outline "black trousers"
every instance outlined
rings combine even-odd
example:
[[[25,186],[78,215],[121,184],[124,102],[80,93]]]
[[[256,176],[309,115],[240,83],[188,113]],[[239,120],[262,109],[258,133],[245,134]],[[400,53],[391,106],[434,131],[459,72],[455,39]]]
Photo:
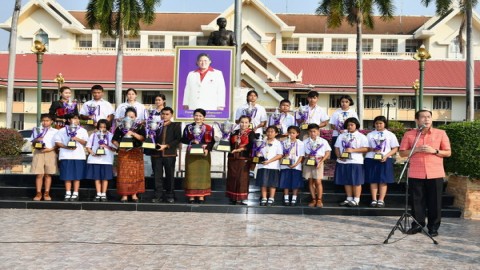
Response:
[[[176,159],[176,157],[156,157],[151,159],[154,163],[155,185],[155,198],[160,199],[164,198],[167,199],[174,198],[174,174]],[[163,176],[165,170],[165,178]]]
[[[440,227],[441,219],[442,200],[443,178],[429,179],[423,179],[409,178],[410,184],[410,188],[412,199],[412,216],[423,226],[425,226],[425,215],[428,219],[427,229],[431,230],[436,230]]]

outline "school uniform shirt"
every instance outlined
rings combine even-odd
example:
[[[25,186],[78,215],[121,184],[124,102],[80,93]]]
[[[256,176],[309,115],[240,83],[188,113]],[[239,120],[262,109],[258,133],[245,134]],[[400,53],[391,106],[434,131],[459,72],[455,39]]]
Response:
[[[283,155],[283,148],[279,140],[274,139],[270,144],[272,145],[269,145],[266,141],[266,145],[261,149],[261,153],[264,158],[265,156],[265,161],[273,158],[277,155]],[[272,169],[279,170],[280,168],[280,161],[278,160],[273,162],[266,165],[260,164],[257,165],[259,170],[260,169]]]
[[[84,103],[80,111],[81,116],[82,115],[89,116],[88,110],[87,107],[88,105],[92,104],[96,105],[95,116],[95,121],[97,121],[103,119],[108,119],[106,118],[110,115],[116,114],[111,104],[107,101],[103,99],[101,99],[97,101],[95,100],[91,100]]]
[[[60,148],[59,153],[59,160],[85,160],[86,156],[85,151],[83,147],[79,142],[75,141],[77,148],[72,150],[70,149]],[[70,136],[68,135],[67,126],[57,131],[53,141],[63,143],[66,147],[70,140]],[[86,141],[89,139],[87,131],[84,128],[80,127],[77,131],[76,137]]]
[[[280,134],[282,135],[287,133],[288,127],[297,125],[295,123],[295,121],[294,116],[290,114],[286,113],[281,113],[280,118],[280,123],[281,127]],[[267,127],[273,125],[275,125],[275,121],[274,121],[273,117],[270,116],[269,121]]]
[[[367,137],[358,131],[353,132],[355,133],[348,133],[348,132],[340,134],[335,144],[335,148],[339,148],[341,154],[344,150],[343,143],[344,140],[350,142],[350,148],[356,149],[364,147],[369,147],[368,141]],[[363,153],[359,153],[355,152],[356,153],[351,153],[351,159],[341,160],[339,157],[337,160],[338,163],[345,164],[363,164]]]
[[[45,133],[42,140],[45,145],[45,148],[52,148],[56,145],[55,144],[54,138],[58,130],[52,127],[49,127]],[[32,141],[39,135],[34,127],[31,137],[30,135],[30,141]]]
[[[133,105],[127,102],[120,104],[115,113],[115,119],[119,119],[125,117],[125,112],[128,107],[134,107],[136,110],[137,117],[136,119],[141,121],[145,120],[145,106],[142,104],[136,101],[135,102]]]
[[[290,146],[291,147],[289,152],[288,155],[291,160],[292,160],[292,164],[295,164],[299,159],[305,155],[305,146],[303,142],[297,139],[293,144],[293,146],[291,146],[292,142],[288,139],[281,142],[283,151],[284,154],[286,148],[287,150]],[[302,171],[302,165],[300,162],[294,169]],[[286,165],[282,165],[281,164],[280,169],[290,169],[290,167]]]
[[[349,110],[345,111],[341,109],[337,109],[332,115],[330,119],[329,124],[334,125],[335,127],[342,126],[344,125],[345,120],[352,117],[357,119],[358,121],[358,116],[356,112],[355,112],[353,108],[349,108]],[[338,129],[334,128],[332,136],[336,138],[339,134]],[[341,130],[346,130],[343,128],[341,128]]]
[[[392,148],[399,147],[399,143],[395,135],[391,132],[385,129],[384,131],[373,131],[368,134],[367,133],[368,144],[369,142],[369,147],[374,149],[378,144],[381,148],[381,153],[384,155],[391,151]],[[368,152],[365,157],[368,158],[374,158],[374,154],[379,152]]]
[[[222,71],[209,67],[205,74],[202,75],[199,69],[189,72],[186,80],[186,84],[183,101],[183,105],[189,107],[189,110],[194,110],[198,108],[202,108],[206,110],[218,110],[218,107],[225,107],[226,103],[226,87],[224,77]]]
[[[315,139],[315,141],[311,138],[309,137],[303,141],[305,149],[305,156],[309,156],[312,152],[312,145],[314,142],[318,145],[324,145],[318,149],[315,155],[316,158],[320,158],[324,157],[327,151],[332,151],[332,150],[329,144],[326,140],[319,136]]]
[[[111,149],[104,148],[105,152],[105,155],[100,155],[92,156],[94,155],[89,155],[87,160],[87,164],[98,164],[113,165],[114,153]],[[90,135],[90,136],[86,145],[89,148],[95,153],[99,147],[99,139],[97,135],[99,133],[95,132]],[[115,148],[111,141],[112,141],[113,134],[109,132],[108,131],[104,139],[105,141],[105,145]]]
[[[317,105],[316,106],[312,108],[308,105],[303,106],[303,107],[305,111],[308,111],[308,117],[306,121],[307,124],[311,124],[314,123],[319,125],[323,122],[329,120],[329,118],[324,109],[323,109]],[[298,112],[296,115],[296,119],[302,119],[302,118]]]
[[[256,112],[253,113],[252,117],[252,121],[251,121],[254,126],[254,128],[259,125],[263,122],[268,120],[265,108],[259,104],[255,104]],[[236,110],[235,119],[238,120],[241,116],[246,115],[245,110],[250,107],[249,106],[248,104],[244,104]],[[263,134],[263,128],[259,128],[254,132],[259,134]]]

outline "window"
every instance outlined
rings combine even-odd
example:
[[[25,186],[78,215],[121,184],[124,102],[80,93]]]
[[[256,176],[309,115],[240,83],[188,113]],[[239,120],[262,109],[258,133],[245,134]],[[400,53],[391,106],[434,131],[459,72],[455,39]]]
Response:
[[[196,41],[196,45],[199,46],[205,46],[209,43],[208,42],[209,37],[202,36],[198,36]]]
[[[398,50],[398,40],[396,39],[382,39],[381,42],[381,52],[397,52]]]
[[[337,51],[342,52],[340,51],[346,52],[348,49],[348,39],[344,39],[334,38],[332,40],[332,46],[331,51],[333,51],[333,52]]]
[[[104,94],[104,98],[106,96],[109,103],[116,104],[115,99],[115,90],[111,90],[113,91],[105,91],[108,92]],[[123,103],[126,99],[126,90],[124,91],[122,91],[122,101]]]
[[[308,104],[307,95],[308,94],[296,94],[295,97],[295,103],[291,105],[292,109],[300,106],[300,104],[303,105],[303,106]]]
[[[129,37],[131,38],[126,39],[126,48],[140,48],[140,37],[134,37],[136,38]]]
[[[164,49],[165,47],[165,40],[164,36],[155,35],[153,36],[149,36],[149,48],[160,49]]]
[[[381,108],[380,103],[381,98],[382,100],[382,96],[380,95],[366,95],[364,99],[364,108],[372,109],[376,109]]]
[[[365,52],[372,52],[373,46],[373,39],[362,39],[362,51]]]
[[[297,38],[283,38],[282,41],[282,50],[287,51],[298,51],[299,45],[299,39]]]
[[[415,96],[400,96],[399,99],[398,104],[398,108],[401,109],[415,109],[415,105],[416,101],[415,100]]]
[[[77,35],[77,46],[83,48],[91,48],[92,46],[92,36],[90,35]]]
[[[433,105],[433,109],[436,110],[451,110],[451,104],[452,102],[451,97],[442,97],[434,96]]]
[[[307,51],[323,51],[323,38],[307,38]]]
[[[422,41],[421,40],[411,39],[407,39],[406,41],[406,45],[405,52],[416,52],[416,51],[420,46]]]
[[[474,100],[474,110],[480,110],[480,97],[475,97]]]
[[[42,94],[41,99],[42,102],[52,102],[60,99],[59,98],[58,90],[42,90]]]
[[[173,39],[173,47],[175,48],[177,46],[188,46],[189,44],[189,37],[187,36],[174,36]]]
[[[289,99],[289,91],[287,90],[276,90],[277,93],[284,99]]]
[[[330,95],[329,106],[329,108],[339,108],[341,107],[340,102],[340,98],[344,95]]]
[[[74,95],[74,99],[81,103],[84,103],[92,99],[91,92],[90,90],[75,90]]]
[[[449,47],[450,48],[450,52],[453,53],[460,53],[460,45],[457,39],[456,38],[452,40]]]
[[[105,48],[116,48],[116,40],[115,40],[111,38],[107,37],[102,40],[102,46]]]
[[[160,95],[160,91],[146,91],[142,92],[142,104],[155,104],[155,98],[159,93]]]
[[[15,102],[24,102],[25,100],[25,90],[23,89],[14,89],[14,97],[13,97]]]

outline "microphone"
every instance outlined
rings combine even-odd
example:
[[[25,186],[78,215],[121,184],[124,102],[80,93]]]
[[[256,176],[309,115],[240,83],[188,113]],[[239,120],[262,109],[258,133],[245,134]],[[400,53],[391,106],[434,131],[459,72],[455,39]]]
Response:
[[[422,131],[425,127],[426,129],[426,126],[427,125],[423,124],[418,127],[418,131]]]

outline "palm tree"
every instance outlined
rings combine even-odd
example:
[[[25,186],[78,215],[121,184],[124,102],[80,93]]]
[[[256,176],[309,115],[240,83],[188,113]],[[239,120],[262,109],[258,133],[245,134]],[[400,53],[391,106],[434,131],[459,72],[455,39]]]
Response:
[[[16,46],[17,34],[18,22],[21,6],[21,0],[16,0],[15,3],[13,15],[12,17],[11,28],[9,43],[9,53],[8,76],[7,88],[6,111],[6,127],[11,129],[12,125],[12,116],[14,84],[15,78],[14,74],[16,61]]]
[[[359,117],[359,121],[363,126],[363,112],[364,108],[363,85],[363,74],[362,51],[362,29],[363,25],[371,29],[375,28],[373,18],[374,8],[377,8],[382,20],[392,19],[394,9],[393,0],[323,0],[319,7],[316,10],[316,14],[321,15],[327,15],[327,27],[334,28],[340,27],[344,18],[352,26],[356,26],[357,35],[356,40],[357,68],[357,113]]]
[[[466,119],[469,121],[474,121],[474,63],[472,41],[472,29],[473,25],[472,20],[472,10],[477,4],[479,0],[436,0],[436,13],[441,16],[444,15],[450,11],[453,5],[458,3],[460,9],[464,15],[462,22],[459,29],[459,33],[457,39],[461,51],[463,54],[463,32],[466,26],[466,98]],[[432,0],[421,0],[422,4],[428,7]]]
[[[90,0],[87,7],[86,18],[89,27],[93,29],[96,25],[99,27],[103,36],[109,36],[118,39],[117,46],[116,76],[115,79],[115,101],[117,106],[122,103],[123,60],[124,41],[125,33],[133,37],[137,36],[140,30],[140,22],[147,24],[153,24],[155,17],[155,6],[161,2],[161,0]]]

